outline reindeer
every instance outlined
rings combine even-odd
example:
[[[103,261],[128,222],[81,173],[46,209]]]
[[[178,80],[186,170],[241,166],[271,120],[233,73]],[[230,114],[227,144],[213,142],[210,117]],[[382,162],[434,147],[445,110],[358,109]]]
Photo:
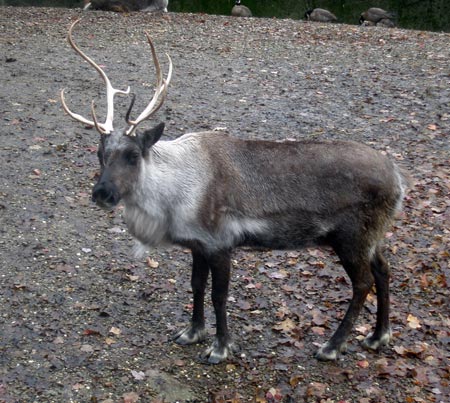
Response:
[[[216,333],[214,342],[203,354],[209,363],[219,363],[231,356],[236,349],[228,329],[226,307],[230,276],[230,259],[233,249],[242,246],[259,248],[294,249],[312,246],[331,246],[352,282],[353,295],[346,314],[335,333],[315,354],[319,360],[335,360],[345,349],[347,339],[372,286],[376,285],[377,313],[375,330],[363,341],[366,348],[376,350],[390,342],[389,309],[389,267],[382,254],[382,240],[401,205],[407,182],[399,168],[384,155],[364,145],[355,142],[315,140],[278,142],[241,139],[213,131],[186,134],[173,141],[159,141],[165,128],[163,123],[137,133],[136,127],[155,113],[163,104],[172,75],[172,63],[168,55],[169,69],[164,79],[151,37],[146,33],[157,75],[156,90],[149,104],[135,120],[130,119],[134,98],[126,114],[127,127],[119,130],[113,129],[113,103],[115,94],[129,94],[129,88],[125,91],[114,89],[103,70],[77,47],[72,38],[75,21],[69,29],[68,40],[73,49],[99,72],[106,84],[107,110],[105,123],[98,122],[92,102],[92,121],[72,112],[68,107],[62,90],[61,97],[64,110],[77,121],[96,128],[101,135],[98,153],[101,175],[92,192],[92,199],[101,208],[109,210],[122,201],[125,206],[124,217],[129,231],[136,240],[146,247],[168,244],[182,245],[192,251],[192,268],[193,312],[190,324],[174,336],[175,342],[184,345],[201,342],[206,338],[204,311],[205,288],[210,274],[212,279],[212,298],[216,319]]]
[[[140,11],[153,12],[160,11],[167,12],[168,0],[84,0],[83,8],[85,11],[89,10],[93,10],[110,11],[128,13],[126,12]]]

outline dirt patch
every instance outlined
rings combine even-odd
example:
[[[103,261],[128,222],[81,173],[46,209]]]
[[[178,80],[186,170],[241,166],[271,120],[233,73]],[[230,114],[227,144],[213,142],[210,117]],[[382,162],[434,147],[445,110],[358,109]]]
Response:
[[[218,16],[179,14],[151,15],[140,13],[125,15],[96,12],[83,14],[77,10],[1,7],[0,12],[1,39],[1,132],[0,247],[2,262],[0,273],[0,402],[151,402],[165,396],[167,402],[407,402],[446,402],[449,395],[449,277],[450,105],[449,34],[304,23],[300,21],[267,19],[235,19]],[[104,67],[116,88],[131,86],[137,97],[136,111],[148,100],[154,78],[143,30],[150,31],[160,55],[167,51],[174,61],[174,75],[165,106],[157,116],[166,123],[168,139],[186,132],[223,127],[242,138],[345,138],[363,142],[389,154],[414,176],[416,183],[405,202],[404,213],[387,237],[387,255],[393,268],[391,317],[395,337],[392,345],[377,354],[363,350],[359,342],[373,325],[376,302],[371,295],[350,341],[348,353],[335,363],[320,363],[312,358],[316,348],[330,336],[347,308],[351,288],[335,257],[326,251],[268,252],[237,251],[234,257],[229,310],[231,329],[242,350],[230,362],[215,366],[205,365],[198,357],[205,345],[183,348],[170,341],[171,336],[188,322],[191,308],[189,252],[175,248],[151,251],[151,262],[131,258],[132,242],[122,223],[121,212],[106,214],[90,203],[90,193],[98,169],[96,153],[97,134],[64,116],[59,101],[59,89],[67,88],[67,100],[74,110],[88,117],[91,98],[96,100],[99,116],[104,110],[103,85],[95,72],[68,47],[65,37],[71,21],[84,15],[74,35],[82,48]],[[213,333],[214,320],[209,308],[207,319]],[[118,110],[124,110],[128,100],[120,100]]]

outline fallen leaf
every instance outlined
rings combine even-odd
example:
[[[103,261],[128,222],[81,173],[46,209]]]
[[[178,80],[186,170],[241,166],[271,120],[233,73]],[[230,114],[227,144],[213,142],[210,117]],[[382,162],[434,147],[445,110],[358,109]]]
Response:
[[[269,402],[281,402],[282,398],[282,393],[281,395],[280,389],[272,387],[272,388],[269,389],[266,394],[266,398],[267,398]]]
[[[324,395],[329,385],[325,383],[313,382],[311,382],[307,387],[305,395],[307,396],[305,397],[315,397],[320,398],[324,397]]]
[[[131,373],[134,379],[139,380],[141,380],[145,379],[146,375],[144,372],[140,371],[131,370]]]
[[[325,328],[317,326],[313,326],[312,328],[311,326],[311,330],[314,334],[319,335],[321,336],[325,334]]]
[[[130,392],[122,395],[123,403],[137,403],[139,399],[139,395],[134,392]]]
[[[54,344],[63,344],[64,342],[64,338],[60,336],[57,336],[53,341]]]
[[[105,340],[105,342],[107,345],[111,345],[117,342],[116,341],[116,340],[113,339],[109,337],[108,336]]]
[[[409,347],[399,346],[394,346],[393,348],[396,353],[402,356],[407,357],[420,357],[425,352],[428,350],[429,346],[427,343],[423,342],[416,342],[413,346]]]
[[[409,313],[407,318],[408,326],[413,329],[417,329],[421,328],[421,326],[418,318],[410,314]]]
[[[422,289],[425,290],[430,286],[428,285],[430,285],[428,280],[427,273],[423,273],[421,277],[420,278],[420,284]]]
[[[297,288],[293,286],[289,285],[283,285],[282,284],[281,289],[284,291],[288,293],[290,293],[296,291]]]
[[[428,374],[428,368],[421,366],[415,366],[411,371],[413,376],[416,381],[417,382],[422,385],[426,385],[429,383]]]
[[[111,327],[110,331],[109,332],[115,335],[119,335],[121,334],[121,330],[119,328],[115,327]]]
[[[294,388],[300,383],[300,382],[304,380],[304,376],[302,375],[295,375],[290,378],[289,383],[293,389]]]
[[[326,324],[328,320],[327,316],[324,315],[320,310],[316,309],[315,308],[312,312],[313,319],[312,320],[313,324],[317,326],[322,326]]]
[[[244,300],[239,300],[237,303],[238,307],[242,310],[247,310],[251,309],[251,305],[248,301]]]
[[[290,332],[291,331],[296,328],[296,324],[295,323],[292,319],[288,318],[286,318],[286,319],[273,326],[273,329],[276,330],[286,333]]]
[[[267,401],[263,389],[259,387],[257,390],[255,398],[255,403],[267,403]]]
[[[147,265],[151,268],[157,268],[159,267],[159,263],[151,258],[149,256],[147,259]]]
[[[369,362],[366,360],[362,360],[357,362],[357,366],[361,368],[368,368],[369,366]]]
[[[371,328],[371,325],[367,324],[362,324],[364,325],[359,325],[355,326],[355,330],[359,333],[364,334],[362,335],[366,335],[370,332]]]
[[[401,356],[405,356],[406,355],[408,351],[405,347],[401,346],[394,345],[393,348],[393,349],[397,354]]]
[[[269,273],[269,278],[276,279],[283,279],[287,277],[288,276],[288,272],[285,270],[281,269],[281,270]]]
[[[94,335],[98,335],[102,334],[97,330],[93,329],[86,329],[83,331],[83,335],[87,335],[89,336]]]
[[[92,346],[88,344],[85,344],[81,346],[80,350],[84,352],[90,353],[94,351],[93,347]]]

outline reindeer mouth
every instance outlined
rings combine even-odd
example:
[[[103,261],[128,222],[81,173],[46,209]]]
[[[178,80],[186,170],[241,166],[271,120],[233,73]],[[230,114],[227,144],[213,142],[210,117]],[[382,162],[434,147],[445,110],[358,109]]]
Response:
[[[104,187],[99,187],[93,191],[92,197],[92,201],[96,203],[98,207],[109,211],[113,209],[119,202],[121,198],[119,193],[116,191],[108,189]]]
[[[99,207],[103,210],[109,212],[113,211],[116,205],[117,204],[111,204],[97,201],[96,204]]]

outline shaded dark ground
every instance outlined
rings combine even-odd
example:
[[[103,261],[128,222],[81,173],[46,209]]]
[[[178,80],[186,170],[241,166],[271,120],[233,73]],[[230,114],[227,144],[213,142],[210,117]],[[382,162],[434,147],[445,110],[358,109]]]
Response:
[[[175,68],[168,98],[157,118],[166,122],[168,139],[186,132],[222,127],[243,138],[348,138],[366,143],[389,154],[412,173],[417,182],[405,203],[405,212],[387,238],[387,254],[392,267],[392,323],[395,337],[391,346],[378,353],[364,351],[359,343],[374,322],[375,302],[371,296],[349,343],[349,352],[334,364],[314,361],[314,350],[330,336],[346,309],[351,287],[342,270],[328,251],[274,252],[236,252],[229,310],[232,331],[243,349],[232,361],[216,366],[205,365],[197,357],[205,346],[183,348],[170,342],[170,336],[188,321],[190,309],[189,252],[177,249],[152,251],[150,261],[131,258],[132,241],[124,230],[119,210],[108,216],[88,200],[97,170],[97,134],[64,116],[57,93],[67,87],[67,99],[73,109],[89,117],[90,99],[96,99],[102,114],[103,86],[96,74],[66,45],[65,36],[70,22],[82,14],[79,10],[18,8],[0,8],[1,125],[0,252],[0,402],[152,402],[165,395],[165,402],[249,402],[449,402],[449,393],[449,220],[450,35],[341,25],[306,24],[299,21],[266,19],[241,20],[215,16],[171,14],[166,15],[87,13],[75,33],[78,43],[104,67],[116,87],[132,86],[141,108],[151,91],[153,73],[143,32],[149,30],[160,53],[170,52]],[[210,308],[207,322],[214,324]]]

